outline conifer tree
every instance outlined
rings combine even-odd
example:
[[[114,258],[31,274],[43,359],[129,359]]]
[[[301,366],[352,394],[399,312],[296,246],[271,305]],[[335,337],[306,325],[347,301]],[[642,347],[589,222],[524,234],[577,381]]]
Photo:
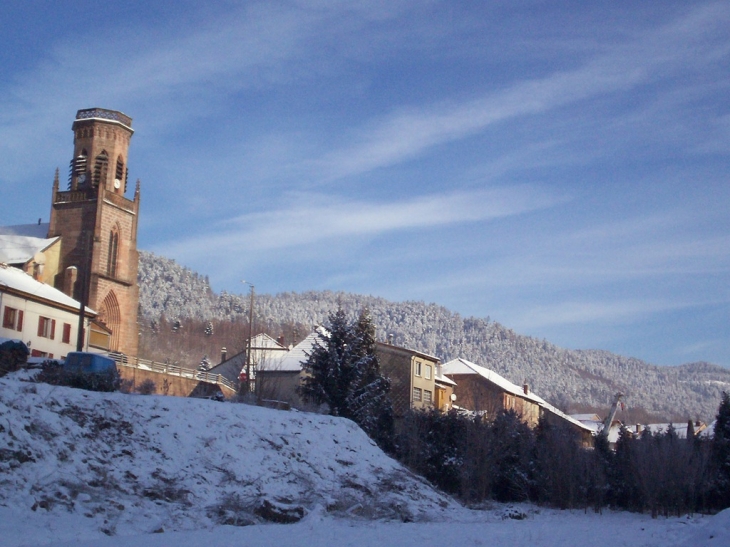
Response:
[[[723,392],[722,399],[716,417],[712,447],[712,459],[714,470],[714,490],[716,501],[718,508],[723,508],[730,507],[730,396],[727,392]]]
[[[390,384],[381,374],[376,352],[375,331],[367,309],[363,311],[355,323],[348,322],[345,312],[340,308],[329,316],[326,330],[318,331],[317,340],[312,352],[303,365],[307,374],[302,382],[300,393],[305,400],[321,405],[326,404],[331,415],[346,417],[356,422],[369,435],[385,448],[389,448],[393,429],[392,407],[388,396]]]
[[[376,352],[375,330],[368,309],[364,308],[351,330],[352,336],[352,356],[354,360],[352,367],[352,375],[349,386],[347,400],[352,419],[361,426],[363,430],[384,448],[393,448],[389,445],[393,435],[393,414],[391,402],[389,398],[390,384],[389,380],[381,375],[379,363]]]
[[[300,393],[305,400],[318,405],[326,404],[331,415],[351,418],[348,407],[346,403],[350,381],[352,374],[352,362],[351,331],[345,312],[339,307],[336,312],[329,315],[328,322],[325,326],[326,330],[317,330],[317,337],[312,352],[304,363],[303,370],[307,373],[302,382],[300,389]]]

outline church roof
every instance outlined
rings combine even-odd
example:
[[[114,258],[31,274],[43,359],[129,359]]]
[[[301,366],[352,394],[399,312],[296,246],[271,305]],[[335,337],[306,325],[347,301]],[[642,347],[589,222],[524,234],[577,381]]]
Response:
[[[24,264],[33,258],[35,254],[46,249],[53,243],[59,239],[57,237],[51,238],[46,237],[49,227],[49,223],[41,223],[37,224],[17,225],[0,227],[0,263],[13,264]]]

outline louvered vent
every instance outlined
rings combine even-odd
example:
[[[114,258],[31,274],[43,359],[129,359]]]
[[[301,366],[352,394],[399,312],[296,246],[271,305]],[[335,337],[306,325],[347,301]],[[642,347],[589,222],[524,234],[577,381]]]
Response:
[[[94,186],[98,186],[98,185],[106,182],[107,178],[109,158],[106,152],[102,152],[99,156],[96,157],[94,168],[93,178],[93,182]]]

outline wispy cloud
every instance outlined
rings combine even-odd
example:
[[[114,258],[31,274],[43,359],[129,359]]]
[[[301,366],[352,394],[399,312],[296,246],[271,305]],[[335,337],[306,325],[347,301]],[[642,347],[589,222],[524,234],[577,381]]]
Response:
[[[555,205],[565,199],[530,185],[494,188],[478,191],[428,195],[405,200],[386,202],[370,202],[318,195],[296,195],[285,207],[245,215],[219,223],[213,232],[161,246],[174,256],[190,257],[242,246],[253,252],[315,244],[327,240],[345,240],[355,237],[376,237],[393,232],[488,220],[515,215]]]
[[[680,302],[664,300],[640,299],[626,299],[622,300],[601,301],[579,300],[561,302],[553,305],[545,305],[529,308],[512,317],[510,323],[515,328],[528,330],[567,325],[582,325],[590,323],[611,324],[641,322],[653,314],[699,306],[698,302]]]
[[[392,165],[412,158],[432,147],[466,137],[495,124],[523,116],[539,114],[589,98],[630,89],[655,79],[665,77],[667,73],[720,58],[728,53],[728,45],[697,41],[697,35],[716,33],[730,23],[730,13],[718,3],[698,10],[681,22],[674,22],[629,42],[617,45],[576,69],[553,73],[546,77],[522,81],[502,91],[464,102],[448,102],[420,107],[402,108],[356,132],[353,144],[326,155],[321,162],[329,177],[338,178]]]

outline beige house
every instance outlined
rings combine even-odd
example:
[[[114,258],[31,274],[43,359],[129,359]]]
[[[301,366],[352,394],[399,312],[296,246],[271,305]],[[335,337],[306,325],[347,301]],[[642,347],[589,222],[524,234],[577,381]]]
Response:
[[[38,281],[52,285],[59,270],[59,262],[61,242],[59,237],[46,238],[50,224],[39,221],[37,224],[20,225],[0,227],[0,262],[21,269]]]
[[[440,374],[440,360],[436,357],[414,350],[385,343],[380,342],[376,344],[376,353],[378,357],[382,374],[390,379],[391,385],[391,398],[395,417],[402,417],[408,409],[422,409],[435,408],[446,410],[450,408],[450,396],[453,392],[454,382]]]

